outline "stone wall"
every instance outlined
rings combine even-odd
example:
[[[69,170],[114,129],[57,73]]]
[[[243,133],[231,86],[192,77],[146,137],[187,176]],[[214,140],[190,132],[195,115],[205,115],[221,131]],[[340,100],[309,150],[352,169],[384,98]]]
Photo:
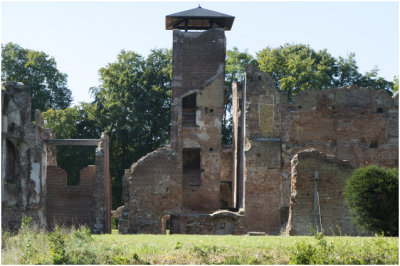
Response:
[[[90,165],[80,171],[80,185],[76,186],[67,186],[67,172],[56,166],[47,166],[47,176],[48,180],[47,185],[47,202],[46,206],[47,218],[47,224],[50,229],[54,228],[55,225],[74,226],[84,225],[91,227],[94,223],[94,203],[92,195],[93,191],[93,183],[96,172],[96,168],[94,165]]]
[[[124,234],[129,233],[151,233],[155,234],[163,232],[162,223],[162,217],[166,215],[176,215],[181,213],[182,203],[182,174],[177,156],[169,147],[160,148],[142,158],[126,171],[123,180],[123,191],[124,209],[121,217],[119,220],[119,232]]]
[[[55,164],[55,150],[44,143],[43,139],[54,138],[54,134],[50,131],[43,128],[43,124],[40,112],[36,110],[36,124],[31,123],[31,101],[29,89],[25,87],[22,83],[12,82],[7,82],[2,84],[1,100],[2,102],[2,170],[2,194],[2,227],[4,231],[8,229],[15,230],[19,228],[22,216],[31,217],[40,226],[46,226],[45,206],[46,198],[46,173],[47,165]]]
[[[175,216],[170,216],[170,234],[191,234],[224,235],[231,234],[237,235],[244,234],[245,231],[243,221],[243,215],[236,213],[228,211],[218,211],[211,214],[190,214]]]
[[[290,235],[305,235],[310,234],[314,231],[322,229],[326,235],[359,235],[362,230],[352,222],[343,196],[343,192],[346,180],[349,178],[353,169],[349,162],[340,160],[334,156],[327,156],[314,149],[310,149],[297,153],[292,160],[291,197],[290,197],[289,220],[286,231]],[[314,184],[315,173],[316,171],[318,176],[317,182],[318,200],[316,201],[319,206],[317,210],[317,224],[314,220],[315,210],[314,211],[315,183]]]

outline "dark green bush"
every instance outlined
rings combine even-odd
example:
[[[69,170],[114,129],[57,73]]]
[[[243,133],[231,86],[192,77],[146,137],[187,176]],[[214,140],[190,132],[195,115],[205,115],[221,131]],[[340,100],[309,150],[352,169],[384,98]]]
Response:
[[[375,165],[371,165],[366,167],[354,170],[351,176],[347,181],[344,192],[345,199],[350,208],[350,212],[357,223],[366,230],[389,236],[398,236],[398,196],[398,168],[391,169],[379,167]]]

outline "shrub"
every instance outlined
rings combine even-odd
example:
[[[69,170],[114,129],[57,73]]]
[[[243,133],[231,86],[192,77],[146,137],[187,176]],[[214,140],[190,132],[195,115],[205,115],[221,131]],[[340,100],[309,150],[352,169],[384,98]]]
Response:
[[[372,165],[354,170],[351,176],[347,181],[344,191],[344,195],[347,203],[349,205],[350,211],[354,219],[360,226],[369,231],[380,233],[390,236],[398,236],[398,230],[398,168],[388,169]]]

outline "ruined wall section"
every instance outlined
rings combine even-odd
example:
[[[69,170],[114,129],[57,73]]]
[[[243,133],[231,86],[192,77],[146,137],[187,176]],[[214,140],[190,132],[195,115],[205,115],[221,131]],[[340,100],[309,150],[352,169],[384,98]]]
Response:
[[[168,147],[158,149],[142,158],[126,171],[123,180],[123,191],[124,209],[119,222],[119,232],[124,234],[131,233],[148,233],[157,234],[162,233],[162,217],[166,215],[179,215],[182,211],[182,174],[177,155]]]
[[[241,128],[239,124],[240,120],[241,112],[240,105],[242,92],[241,89],[241,84],[237,82],[234,82],[232,88],[232,179],[233,177],[232,184],[232,204],[234,208],[239,208],[239,183],[242,184],[243,182],[241,178],[242,174],[240,170],[240,145],[239,141],[241,132]]]
[[[234,186],[233,177],[233,169],[234,171],[233,158],[232,147],[228,146],[223,148],[221,155],[221,159],[220,182],[220,193],[221,209],[234,208],[233,201],[233,184]]]
[[[289,102],[286,93],[276,89],[273,79],[267,74],[254,67],[249,66],[246,72],[246,79],[245,88],[242,93],[242,103],[238,111],[238,115],[244,112],[237,123],[238,127],[242,125],[238,139],[238,166],[238,194],[243,186],[243,199],[245,210],[246,230],[262,231],[271,233],[284,227],[288,217],[291,182],[291,161],[294,155],[303,150],[313,148],[328,155],[333,155],[342,160],[348,160],[352,167],[356,168],[371,164],[376,164],[388,167],[396,167],[398,163],[398,94],[392,97],[385,91],[372,88],[360,88],[356,86],[323,90],[309,90],[303,91],[296,95],[293,102]]]
[[[224,92],[225,38],[223,29],[212,29],[202,32],[189,32],[173,31],[173,66],[172,89],[171,136],[171,146],[179,158],[180,166],[183,172],[183,190],[182,205],[186,212],[201,212],[205,213],[214,211],[220,208],[220,170],[222,149],[221,144],[222,119],[224,110]],[[193,113],[194,123],[190,124],[185,124],[186,119],[191,120],[190,116],[183,114],[183,100],[194,95],[195,102],[195,113]],[[185,163],[188,159],[184,157],[185,149],[190,149],[189,153],[197,153],[196,161],[200,157],[199,167],[193,167],[185,172]]]
[[[240,235],[245,233],[243,215],[236,213],[228,211],[217,211],[211,214],[189,214],[177,216],[171,216],[170,221],[170,234],[188,234],[211,235],[225,235],[229,234],[234,235]]]
[[[61,145],[92,145],[97,142],[95,158],[95,165],[90,165],[80,171],[80,185],[76,186],[67,186],[67,174],[63,169],[59,168],[50,161],[47,167],[47,202],[46,206],[47,222],[50,229],[56,224],[68,226],[73,226],[86,225],[91,229],[92,233],[111,233],[111,183],[109,171],[109,137],[102,132],[100,140],[78,140],[71,140],[69,141],[59,140],[59,143],[50,141],[46,142],[48,146]]]
[[[48,166],[47,169],[48,178],[47,187],[47,202],[46,206],[47,218],[47,224],[50,230],[56,225],[61,225],[69,227],[73,225],[77,227],[81,225],[85,225],[91,228],[95,221],[94,214],[93,185],[96,173],[96,166],[90,165],[80,171],[80,185],[76,186],[67,186],[67,175],[66,171],[56,166]]]
[[[270,234],[278,233],[280,229],[281,223],[279,208],[281,204],[281,175],[282,171],[281,152],[280,127],[281,119],[279,110],[283,101],[285,94],[277,90],[273,79],[267,74],[249,65],[246,74],[245,90],[243,94],[242,113],[243,111],[242,119],[245,119],[241,135],[245,136],[238,140],[243,142],[242,165],[243,163],[243,176],[245,224],[246,231],[261,231]]]
[[[172,82],[171,122],[171,143],[172,149],[179,153],[181,147],[179,143],[179,138],[182,122],[182,97],[193,92],[198,92],[203,90],[211,82],[216,79],[223,86],[224,78],[225,56],[226,43],[224,31],[221,29],[211,29],[203,32],[185,32],[177,30],[173,30],[173,59]],[[221,114],[221,110],[214,110],[214,115],[218,114]],[[205,111],[198,107],[198,111],[206,113]],[[221,108],[221,103],[218,103],[216,108]],[[208,92],[211,93],[221,93],[219,92]],[[210,106],[203,107],[214,108]],[[222,100],[222,107],[223,107],[223,98]]]
[[[95,158],[96,169],[95,176],[93,183],[93,191],[92,195],[94,202],[94,222],[92,225],[92,231],[95,233],[111,233],[111,206],[112,202],[111,181],[109,169],[109,138],[107,134],[101,133],[101,138],[96,149]]]
[[[388,167],[397,167],[398,163],[398,94],[392,97],[385,91],[372,88],[360,88],[356,86],[323,90],[308,90],[300,92],[295,98],[293,103],[288,104],[287,108],[279,110],[282,114],[281,132],[282,146],[282,157],[284,164],[283,176],[290,176],[290,162],[294,155],[300,151],[310,148],[314,148],[328,155],[333,155],[342,160],[348,160],[354,169],[370,164],[375,164]],[[287,206],[288,195],[290,190],[290,182],[286,182],[282,188],[282,204]]]
[[[2,91],[1,95],[2,101],[2,226],[4,230],[9,229],[15,230],[19,228],[22,216],[31,217],[40,226],[46,226],[45,204],[46,200],[46,174],[47,156],[51,165],[55,160],[55,151],[44,144],[43,139],[47,139],[56,137],[51,131],[44,129],[40,112],[36,112],[36,124],[31,123],[31,101],[29,89],[25,87],[22,83],[12,82],[7,82],[2,84]]]
[[[292,171],[292,176],[291,180],[292,184],[290,201],[289,220],[287,227],[287,233],[290,235],[308,235],[312,234],[312,230],[316,231],[316,226],[321,227],[325,234],[330,235],[359,235],[362,230],[351,221],[348,209],[343,196],[343,192],[346,180],[349,178],[353,169],[349,162],[340,160],[334,156],[327,156],[314,149],[310,149],[298,153],[294,157],[291,163]],[[314,183],[315,171],[318,171],[318,177],[317,186],[319,198],[319,210],[321,216],[316,225],[314,221]]]

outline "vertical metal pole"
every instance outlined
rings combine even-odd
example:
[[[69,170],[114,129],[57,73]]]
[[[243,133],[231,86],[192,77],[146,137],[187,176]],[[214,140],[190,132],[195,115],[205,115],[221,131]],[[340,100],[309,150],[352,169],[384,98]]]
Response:
[[[318,220],[319,214],[319,205],[318,188],[318,171],[315,171],[314,174],[314,198],[313,211],[314,221],[314,225],[316,229],[316,232],[319,232],[319,224]]]

